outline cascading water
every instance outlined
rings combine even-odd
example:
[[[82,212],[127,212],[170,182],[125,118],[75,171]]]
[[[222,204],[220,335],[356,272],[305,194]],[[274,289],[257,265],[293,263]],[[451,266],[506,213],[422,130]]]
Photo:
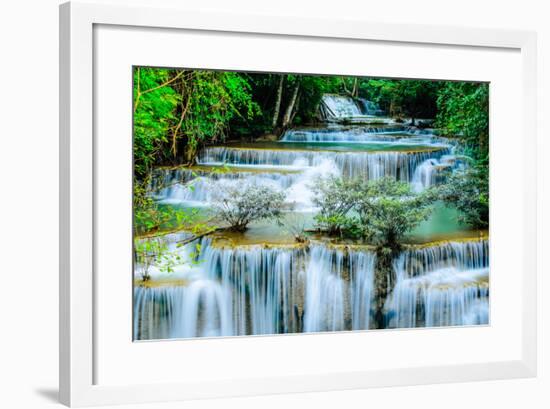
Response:
[[[395,328],[487,324],[489,317],[489,289],[488,285],[489,271],[489,253],[487,240],[453,242],[442,245],[404,251],[394,263],[396,281],[392,292],[388,298],[385,307],[388,327]]]
[[[411,184],[413,191],[419,192],[436,184],[440,181],[444,179],[444,171],[453,169],[456,165],[456,158],[452,155],[443,155],[439,160],[436,158],[432,158],[428,159],[417,166],[412,177]]]
[[[201,252],[196,256],[195,243],[178,245],[191,234],[179,233],[163,235],[172,263],[170,273],[163,272],[162,260],[146,267],[136,262],[134,296],[134,338],[139,340],[349,330],[363,330],[375,327],[372,321],[375,289],[375,252],[364,246],[331,245],[318,241],[297,245],[264,244],[256,237],[252,244],[219,245],[206,238],[201,239]],[[210,206],[227,186],[265,185],[285,193],[288,208],[301,214],[313,212],[311,185],[316,178],[329,175],[373,179],[389,176],[411,184],[413,190],[419,192],[442,181],[447,173],[462,166],[453,155],[453,144],[432,132],[395,124],[382,126],[377,124],[392,122],[387,118],[373,117],[382,113],[372,103],[344,96],[324,95],[320,109],[327,122],[325,127],[287,130],[279,143],[245,144],[204,148],[197,157],[199,165],[192,168],[155,169],[149,187],[151,196],[160,203],[174,205]],[[474,240],[408,248],[394,262],[394,276],[388,276],[390,293],[384,303],[386,328],[401,328],[450,325],[488,324],[489,319],[488,240]],[[377,125],[366,125],[365,117],[375,118]],[[150,281],[140,281],[146,268]]]
[[[380,142],[395,141],[399,139],[399,134],[405,132],[406,128],[402,126],[390,126],[386,127],[366,126],[356,127],[340,127],[322,128],[300,129],[291,129],[286,131],[281,139],[282,142],[345,142]],[[403,139],[406,143],[406,138]]]
[[[372,101],[367,100],[363,98],[359,98],[358,100],[361,105],[361,110],[363,114],[367,115],[376,116],[380,116],[384,114],[384,112],[380,109],[378,105]]]
[[[356,102],[350,97],[339,95],[335,95],[330,94],[322,96],[322,103],[326,109],[329,116],[340,119],[340,118],[359,117],[364,115]]]
[[[370,320],[370,300],[372,295],[375,255],[367,250],[333,249],[320,244],[307,248],[249,246],[234,248],[222,248],[211,246],[209,240],[203,240],[203,250],[198,263],[189,268],[189,258],[175,270],[180,271],[191,269],[193,274],[183,274],[186,283],[178,286],[136,286],[134,292],[134,335],[136,339],[181,338],[211,336],[251,335],[360,329],[368,329]]]
[[[199,176],[193,179],[193,176],[183,177],[179,176],[180,171],[175,171],[173,177],[167,178],[171,181],[153,195],[161,203],[170,203],[174,204],[187,203],[201,204],[206,205],[213,202],[215,198],[215,194],[226,187],[237,185],[246,184],[262,185],[271,187],[275,190],[283,190],[288,188],[300,178],[300,175],[296,173],[269,173],[231,172],[215,176]],[[190,173],[189,170],[184,173]]]
[[[417,166],[430,158],[439,158],[444,155],[450,153],[450,148],[444,147],[408,152],[391,151],[359,152],[313,151],[252,149],[221,147],[212,147],[204,150],[198,160],[202,165],[213,165],[230,164],[234,166],[242,166],[277,167],[285,169],[303,169],[307,167],[318,166],[324,161],[329,160],[333,161],[344,176],[349,177],[364,177],[368,179],[376,179],[386,176],[391,176],[403,181],[410,181]]]
[[[340,175],[340,171],[333,161],[327,159],[321,161],[314,166],[307,166],[300,172],[277,171],[265,172],[238,172],[216,173],[193,176],[191,170],[167,169],[162,172],[157,172],[153,184],[158,189],[152,194],[159,203],[168,204],[188,204],[198,206],[208,206],[215,202],[224,189],[234,186],[262,185],[271,187],[274,191],[286,191],[286,201],[296,210],[312,210],[312,199],[311,184],[317,177],[336,176]]]

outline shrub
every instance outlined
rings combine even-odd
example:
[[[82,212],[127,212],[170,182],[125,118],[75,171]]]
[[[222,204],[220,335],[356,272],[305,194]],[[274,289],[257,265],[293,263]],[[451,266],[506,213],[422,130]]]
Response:
[[[136,267],[140,274],[143,282],[151,279],[150,273],[151,267],[156,266],[161,272],[168,273],[172,273],[176,264],[181,263],[182,259],[180,255],[177,251],[171,251],[167,243],[163,238],[156,237],[152,238],[135,239],[134,243],[134,253],[135,255]]]
[[[317,180],[313,188],[315,194],[314,203],[320,209],[315,219],[320,228],[324,230],[329,234],[336,234],[352,237],[361,237],[379,246],[396,248],[404,235],[412,230],[430,215],[431,205],[436,199],[434,191],[430,189],[419,194],[412,193],[409,183],[397,181],[392,178],[385,178],[370,181],[352,180],[345,180],[334,177]]]
[[[353,207],[358,193],[359,180],[346,180],[339,177],[329,176],[330,177],[316,179],[311,188],[314,195],[312,200],[314,205],[319,208],[319,213],[314,217],[320,228],[326,231],[330,234],[342,234],[349,231],[350,224],[352,221],[348,214]]]
[[[419,194],[412,193],[409,183],[397,181],[391,178],[383,178],[378,180],[370,181],[362,185],[355,208],[357,212],[364,237],[375,244],[384,247],[396,248],[400,240],[429,216],[431,211],[431,205],[434,200],[433,191],[429,190]]]
[[[255,221],[265,219],[279,219],[284,205],[285,194],[265,186],[255,185],[246,185],[246,186],[231,184],[221,189],[217,194],[213,201],[215,217],[228,224],[230,229],[236,231],[245,231],[249,223]]]
[[[476,166],[454,174],[450,176],[446,184],[441,186],[439,190],[439,197],[445,202],[453,206],[461,212],[459,220],[473,227],[480,228],[486,228],[489,224],[489,190],[488,167],[481,164]]]

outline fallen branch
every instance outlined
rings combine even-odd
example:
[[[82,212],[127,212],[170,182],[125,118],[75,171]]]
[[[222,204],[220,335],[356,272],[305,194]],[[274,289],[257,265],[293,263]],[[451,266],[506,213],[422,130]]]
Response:
[[[213,228],[215,229],[208,230],[204,232],[185,239],[175,242],[177,243],[181,246],[183,246],[199,239],[210,234],[220,231],[226,230],[226,228]]]

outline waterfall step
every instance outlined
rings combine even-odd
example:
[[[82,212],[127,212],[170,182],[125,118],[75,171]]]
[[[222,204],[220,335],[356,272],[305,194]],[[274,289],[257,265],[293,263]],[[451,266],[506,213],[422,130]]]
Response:
[[[287,130],[281,138],[281,142],[292,143],[304,143],[302,142],[313,143],[340,142],[349,143],[388,142],[415,143],[421,137],[423,142],[430,142],[439,138],[433,135],[433,131],[416,129],[411,127],[399,125],[375,126],[349,126],[335,125],[333,126],[318,128],[300,128]]]
[[[446,268],[450,266],[459,267],[464,270],[471,270],[488,268],[488,256],[489,252],[488,235],[483,237],[475,237],[455,239],[450,238],[445,241],[440,241],[418,245],[407,245],[396,262],[400,269],[413,276],[422,275],[429,271],[426,266],[433,270]],[[314,248],[323,248],[331,252],[336,252],[343,255],[351,253],[363,253],[374,254],[376,250],[375,246],[368,244],[361,244],[350,242],[334,242],[328,239],[324,240],[313,239],[308,243],[286,242],[265,242],[257,243],[237,240],[223,232],[219,232],[201,240],[203,251],[228,251],[243,254],[254,252],[286,252],[298,254],[306,254]],[[197,270],[201,269],[201,263],[197,264],[189,261],[189,256],[195,252],[194,244],[178,247],[178,241],[187,238],[189,233],[168,233],[161,239],[166,241],[171,251],[176,251],[181,254],[184,265],[174,267],[174,271],[169,273],[156,269],[151,270],[151,279],[145,282],[141,281],[139,275],[136,275],[136,283],[146,287],[169,286],[184,286],[188,284],[188,278],[193,276]]]
[[[173,266],[180,285],[163,285],[168,279],[134,286],[134,333],[137,339],[184,338],[200,336],[225,336],[370,329],[374,310],[373,297],[377,285],[375,252],[356,248],[337,248],[321,243],[312,243],[306,248],[252,246],[232,248],[211,246],[211,239],[203,239],[198,263],[189,263],[185,257],[180,265]],[[469,242],[451,242],[442,246],[402,252],[394,262],[396,279],[384,306],[385,328],[402,328],[450,325],[483,325],[489,323],[488,242],[476,240]],[[174,235],[166,238],[172,246],[180,236]],[[184,257],[189,255],[185,246],[178,249]]]
[[[355,143],[344,141],[338,141],[325,143],[305,142],[273,142],[237,143],[222,145],[210,146],[203,149],[202,153],[214,150],[243,151],[277,152],[318,153],[360,153],[364,154],[395,153],[412,154],[424,152],[433,152],[449,149],[449,145],[444,143],[430,143],[426,141],[415,140],[413,143],[403,143],[407,140],[398,140],[396,141],[382,141],[379,143],[372,143],[372,141],[367,141],[363,143]]]
[[[304,169],[314,167],[326,168],[335,167],[344,177],[362,177],[368,179],[375,179],[388,176],[404,181],[411,181],[415,170],[421,163],[429,159],[438,159],[451,152],[451,148],[447,146],[441,146],[407,147],[407,150],[360,150],[344,151],[329,149],[283,149],[221,146],[205,148],[198,157],[198,162],[202,165],[215,165],[230,164],[234,166],[251,167],[275,167],[279,169]]]

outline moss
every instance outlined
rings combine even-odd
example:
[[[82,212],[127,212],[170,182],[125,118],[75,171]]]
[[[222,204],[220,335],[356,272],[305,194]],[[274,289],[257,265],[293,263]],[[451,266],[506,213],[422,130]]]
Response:
[[[231,166],[229,163],[225,166],[216,166],[202,165],[186,166],[164,167],[159,167],[159,169],[173,170],[177,170],[179,169],[193,171],[200,175],[201,174],[218,172],[221,173],[252,173],[250,174],[259,173],[296,174],[301,172],[301,170],[287,169],[283,169],[263,168],[259,166],[253,168],[251,167],[245,167]]]
[[[138,286],[148,288],[167,287],[184,286],[189,285],[187,281],[183,279],[174,278],[166,277],[168,278],[154,279],[150,279],[146,281],[139,279],[134,280],[134,286]]]
[[[453,242],[465,243],[466,242],[473,242],[487,240],[489,239],[489,230],[471,230],[473,231],[460,232],[462,235],[449,235],[446,237],[436,240],[420,243],[411,243],[403,244],[404,248],[415,249],[420,249],[444,245]],[[468,233],[470,235],[464,235]]]

